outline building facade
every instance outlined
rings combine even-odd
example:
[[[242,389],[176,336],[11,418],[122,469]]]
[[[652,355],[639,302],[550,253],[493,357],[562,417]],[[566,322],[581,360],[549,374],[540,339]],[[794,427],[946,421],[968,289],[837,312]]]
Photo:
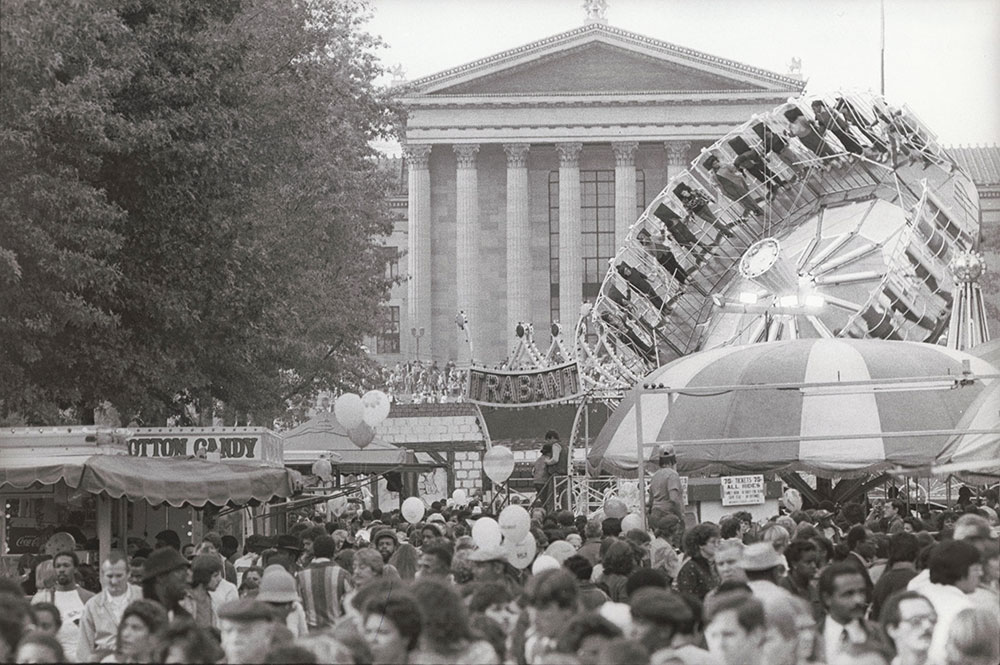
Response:
[[[799,80],[625,31],[595,20],[575,29],[411,82],[401,93],[409,114],[404,136],[405,216],[403,190],[389,200],[397,222],[390,244],[400,247],[398,269],[405,280],[388,301],[394,326],[374,350],[383,362],[416,359],[494,365],[508,356],[518,323],[533,323],[538,344],[546,347],[552,322],[573,329],[584,301],[592,303],[609,264],[633,222],[671,176],[729,128],[802,92]]]

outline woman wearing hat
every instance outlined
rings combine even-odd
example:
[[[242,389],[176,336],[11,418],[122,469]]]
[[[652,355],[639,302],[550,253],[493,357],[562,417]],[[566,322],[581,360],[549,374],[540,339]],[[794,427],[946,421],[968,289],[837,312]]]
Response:
[[[289,572],[279,565],[271,565],[264,571],[255,600],[265,603],[272,607],[280,621],[284,623],[292,633],[295,638],[309,633],[305,612],[299,597],[295,579]]]

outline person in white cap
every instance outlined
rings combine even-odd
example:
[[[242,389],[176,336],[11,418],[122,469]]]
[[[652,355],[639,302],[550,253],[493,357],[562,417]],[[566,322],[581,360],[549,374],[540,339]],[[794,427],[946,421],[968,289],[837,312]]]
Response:
[[[295,579],[289,572],[279,565],[273,564],[266,568],[262,577],[256,600],[265,603],[274,609],[277,618],[284,622],[295,638],[308,633],[308,627],[305,613],[299,597]]]

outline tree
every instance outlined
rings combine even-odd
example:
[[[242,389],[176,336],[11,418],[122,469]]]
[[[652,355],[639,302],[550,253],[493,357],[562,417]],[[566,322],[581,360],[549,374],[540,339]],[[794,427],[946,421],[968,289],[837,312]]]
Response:
[[[374,332],[377,310],[388,288],[377,238],[385,234],[384,191],[368,141],[391,133],[396,112],[386,93],[372,84],[381,71],[372,52],[376,42],[361,30],[365,7],[350,1],[229,0],[207,3],[196,0],[123,0],[113,13],[124,44],[86,39],[79,48],[128,54],[129,71],[108,90],[108,145],[85,176],[85,184],[118,213],[93,224],[116,240],[111,260],[116,280],[106,283],[103,297],[110,314],[108,348],[100,381],[71,395],[79,413],[107,398],[126,415],[154,425],[185,412],[187,402],[205,406],[221,399],[243,421],[265,422],[283,409],[286,398],[337,385],[353,386],[369,371],[360,340]],[[31,398],[17,386],[15,395],[4,395],[3,411],[24,411]],[[30,373],[35,365],[16,355],[11,364]],[[92,21],[93,8],[76,10]]]

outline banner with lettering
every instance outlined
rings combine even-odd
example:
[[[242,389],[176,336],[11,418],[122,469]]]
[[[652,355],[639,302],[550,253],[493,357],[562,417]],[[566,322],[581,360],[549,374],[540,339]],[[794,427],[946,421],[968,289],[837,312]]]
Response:
[[[281,465],[283,460],[280,438],[265,430],[229,432],[206,430],[198,431],[184,428],[176,431],[166,429],[153,435],[138,436],[128,439],[128,454],[134,457],[166,458],[171,457],[198,457],[210,460],[250,464]]]
[[[466,397],[468,401],[483,405],[507,407],[537,406],[571,400],[578,396],[581,391],[577,362],[573,362],[539,370],[505,371],[470,368]]]

